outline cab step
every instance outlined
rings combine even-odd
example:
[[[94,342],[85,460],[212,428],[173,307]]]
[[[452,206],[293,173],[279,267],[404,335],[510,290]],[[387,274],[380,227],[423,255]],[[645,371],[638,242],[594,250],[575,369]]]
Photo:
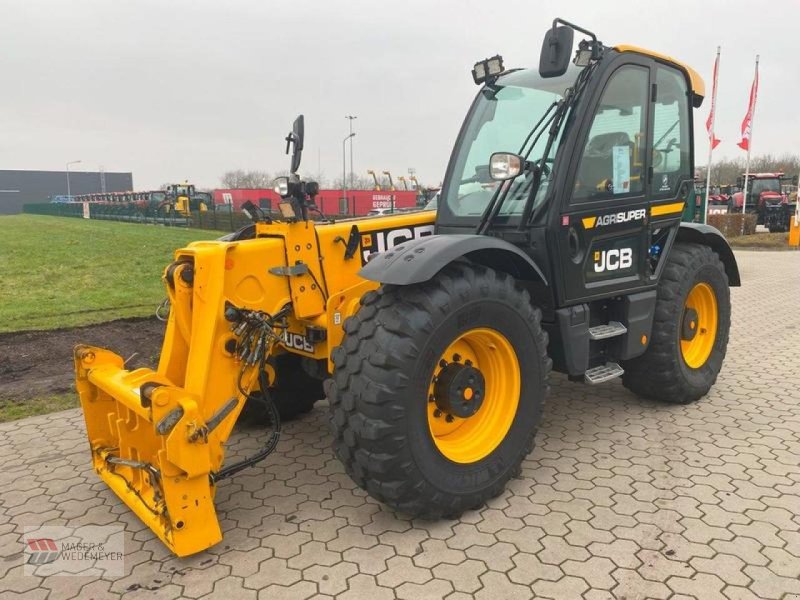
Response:
[[[589,335],[591,340],[600,340],[627,334],[627,328],[621,323],[617,321],[610,321],[609,323],[592,327],[589,328]]]
[[[614,362],[609,362],[604,365],[600,365],[589,369],[584,373],[584,380],[587,384],[596,385],[611,380],[620,376],[624,373],[624,369],[618,364]]]

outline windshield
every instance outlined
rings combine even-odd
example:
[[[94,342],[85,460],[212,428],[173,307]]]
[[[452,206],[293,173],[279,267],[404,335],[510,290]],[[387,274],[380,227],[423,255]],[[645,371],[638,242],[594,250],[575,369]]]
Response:
[[[438,203],[440,194],[438,191],[424,206],[423,210],[436,210],[438,207]]]
[[[520,153],[533,163],[541,158],[547,143],[547,133],[537,138],[538,133],[525,142],[531,131],[554,103],[562,99],[565,92],[574,82],[580,69],[571,67],[564,76],[542,80],[534,70],[516,71],[500,78],[494,89],[486,88],[482,89],[465,126],[462,137],[454,153],[454,161],[449,183],[443,193],[448,210],[456,217],[474,217],[482,215],[498,186],[503,184],[490,179],[488,166],[491,154],[495,152],[507,152]],[[533,172],[528,171],[505,185],[511,185],[499,215],[506,216],[521,214],[533,180]],[[536,198],[536,206],[545,198],[552,160],[548,158]],[[557,147],[558,137],[553,147]]]
[[[763,192],[774,192],[781,193],[781,187],[780,180],[776,178],[777,179],[754,179],[751,193],[759,195]]]

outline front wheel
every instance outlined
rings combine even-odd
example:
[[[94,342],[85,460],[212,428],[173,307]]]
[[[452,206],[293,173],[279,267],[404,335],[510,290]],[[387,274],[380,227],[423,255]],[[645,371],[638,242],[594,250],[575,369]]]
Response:
[[[531,305],[529,294],[516,285],[509,275],[466,262],[449,265],[432,280],[412,286],[385,286],[364,296],[359,312],[345,323],[345,338],[333,355],[335,370],[329,393],[335,452],[354,481],[376,498],[405,513],[426,518],[455,518],[467,509],[476,508],[501,492],[509,479],[519,474],[521,462],[530,451],[540,419],[551,362],[546,354],[547,338],[540,325],[541,312]]]
[[[723,264],[716,253],[706,246],[697,244],[677,243],[670,252],[659,284],[650,344],[644,354],[624,363],[623,385],[638,395],[672,403],[686,404],[697,400],[708,393],[717,378],[726,352],[729,335],[731,310],[728,280]]]

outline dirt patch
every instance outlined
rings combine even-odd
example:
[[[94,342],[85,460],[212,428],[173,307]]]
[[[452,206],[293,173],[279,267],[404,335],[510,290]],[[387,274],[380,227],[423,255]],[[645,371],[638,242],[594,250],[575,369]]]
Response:
[[[73,349],[76,344],[83,343],[108,348],[128,360],[126,368],[156,367],[163,337],[164,324],[153,317],[117,320],[101,324],[57,330],[19,332],[0,334],[0,400],[19,400],[74,391]]]

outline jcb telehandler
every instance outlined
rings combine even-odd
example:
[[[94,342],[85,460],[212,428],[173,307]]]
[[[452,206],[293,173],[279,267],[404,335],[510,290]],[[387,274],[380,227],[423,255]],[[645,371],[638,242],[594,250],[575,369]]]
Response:
[[[590,32],[557,18],[545,36],[538,69],[505,69],[499,55],[476,64],[471,75],[480,87],[454,146],[436,211],[336,222],[311,220],[318,186],[297,176],[303,143],[302,116],[286,140],[292,148],[291,176],[276,181],[282,219],[273,221],[250,205],[255,224],[223,240],[195,242],[177,251],[163,278],[171,307],[158,369],[125,370],[122,357],[101,348],[79,346],[75,353],[76,374],[95,470],[176,555],[203,550],[222,539],[212,500],[219,481],[265,457],[277,444],[279,417],[309,410],[325,380],[335,452],[354,481],[376,498],[405,513],[428,518],[455,517],[499,494],[531,449],[541,417],[551,367],[579,383],[598,384],[621,376],[623,385],[639,395],[675,403],[691,403],[706,394],[717,378],[727,347],[731,313],[729,285],[740,285],[737,263],[725,239],[712,227],[680,221],[693,184],[692,108],[701,104],[705,85],[694,70],[667,56],[631,46],[606,47]],[[245,403],[260,409],[271,429],[259,454],[235,464],[224,466],[224,445]],[[584,34],[572,61],[574,31]]]
[[[171,184],[166,187],[165,192],[165,198],[160,204],[158,208],[167,212],[180,215],[184,217],[191,217],[193,212],[206,212],[213,203],[213,199],[209,193],[196,191],[195,186],[186,181],[182,184]]]

